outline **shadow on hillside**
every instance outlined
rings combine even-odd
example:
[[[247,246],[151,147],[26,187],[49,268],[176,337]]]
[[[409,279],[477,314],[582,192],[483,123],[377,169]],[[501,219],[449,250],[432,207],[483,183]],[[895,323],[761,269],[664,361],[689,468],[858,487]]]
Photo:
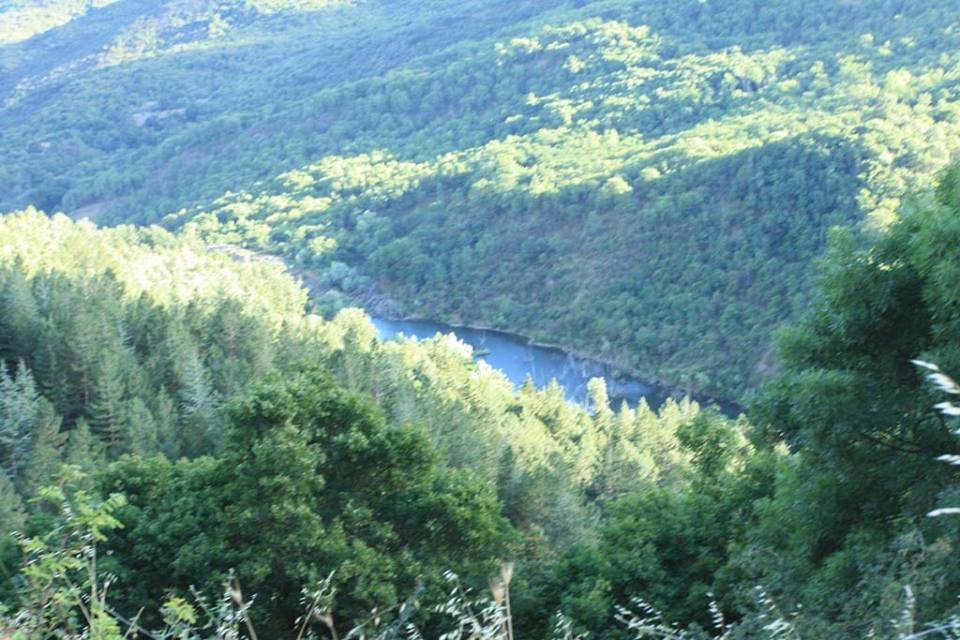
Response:
[[[611,360],[649,375],[673,371],[701,371],[705,377],[686,380],[692,391],[708,389],[719,365],[729,366],[734,387],[756,381],[775,326],[798,315],[807,305],[813,260],[823,252],[830,227],[857,223],[862,217],[857,204],[863,155],[855,143],[838,137],[802,136],[699,162],[645,184],[637,175],[644,167],[630,166],[624,172],[634,184],[634,192],[618,201],[602,203],[581,188],[563,189],[551,196],[472,199],[448,179],[424,181],[416,195],[378,206],[378,212],[391,218],[396,239],[372,251],[362,269],[389,285],[389,290],[414,313],[504,328]]]
[[[124,62],[102,70],[79,66],[71,72],[39,83],[15,105],[0,112],[0,123],[11,132],[11,143],[29,152],[39,135],[59,141],[49,153],[22,154],[38,179],[23,186],[23,197],[7,197],[7,206],[19,206],[31,194],[41,194],[38,202],[51,209],[73,208],[101,200],[109,201],[118,217],[128,215],[130,208],[147,210],[141,221],[179,207],[185,194],[200,201],[237,186],[268,178],[333,150],[309,143],[301,148],[275,140],[283,134],[310,141],[322,132],[327,113],[301,115],[304,105],[329,86],[386,72],[411,58],[429,56],[460,41],[483,38],[516,21],[528,19],[563,3],[559,0],[498,0],[460,4],[424,18],[419,2],[404,0],[392,3],[367,3],[351,9],[368,11],[358,24],[339,12],[286,24],[283,17],[262,18],[263,29],[277,22],[277,41],[231,39],[215,44]],[[88,67],[118,32],[134,23],[138,15],[158,16],[165,8],[142,0],[122,0],[20,44],[21,63],[7,78],[9,91],[20,77],[44,76],[55,67],[83,59]],[[49,175],[48,167],[58,153],[85,167],[83,175]],[[116,155],[130,152],[121,189],[100,188],[116,181]],[[134,112],[183,114],[151,121],[147,129],[134,122]],[[57,110],[63,95],[71,95],[70,117],[64,121]],[[309,34],[319,25],[327,25],[332,36],[319,42]],[[263,151],[274,144],[277,157],[264,158]],[[382,21],[384,29],[373,29],[370,20]],[[221,165],[232,165],[229,173],[218,169]]]
[[[29,78],[42,78],[58,68],[70,69],[89,57],[102,53],[118,33],[136,23],[139,19],[158,16],[162,11],[162,4],[151,0],[119,0],[103,7],[91,8],[86,14],[77,17],[63,25],[38,34],[22,42],[0,46],[0,56],[8,61],[9,65],[0,76],[0,96],[7,97],[20,81]],[[64,80],[55,80],[50,87],[63,85]],[[49,95],[49,90],[41,92],[40,96]]]
[[[283,59],[290,55],[301,60],[301,68],[262,76],[273,83],[266,95],[295,99],[323,87],[315,71],[318,63],[324,66],[326,85],[361,79],[388,71],[415,57],[426,56],[464,40],[482,39],[515,22],[529,19],[563,4],[563,0],[488,0],[479,11],[469,6],[426,16],[415,0],[400,0],[390,3],[357,5],[350,9],[295,16],[295,20],[284,14],[257,16],[251,13],[232,17],[242,39],[208,40],[205,19],[179,27],[196,33],[162,33],[167,45],[203,41],[201,50],[164,51],[161,61],[147,56],[120,62],[126,73],[142,76],[171,65],[185,73],[183,82],[189,86],[190,69],[204,70],[223,53],[259,63],[272,57]],[[17,106],[19,111],[29,112],[71,79],[73,74],[91,69],[95,55],[102,53],[117,35],[140,20],[162,18],[170,3],[151,0],[121,0],[94,10],[22,42],[0,47],[0,58],[11,62],[0,80],[0,95],[9,94],[21,79],[39,79],[60,68],[66,75],[49,81]],[[244,42],[244,28],[261,26],[275,35],[290,33],[290,40],[280,38],[280,45],[257,38]],[[318,29],[324,34],[321,56],[314,38]],[[143,86],[133,86],[132,91],[143,90]],[[262,63],[253,67],[262,71]]]

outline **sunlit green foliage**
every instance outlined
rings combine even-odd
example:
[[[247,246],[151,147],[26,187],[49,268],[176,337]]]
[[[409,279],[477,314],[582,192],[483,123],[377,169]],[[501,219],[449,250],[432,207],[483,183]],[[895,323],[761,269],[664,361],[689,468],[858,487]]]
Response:
[[[188,225],[209,237],[279,254],[314,271],[329,308],[369,299],[374,289],[393,297],[405,312],[506,328],[584,351],[686,387],[737,396],[771,370],[769,337],[774,326],[799,314],[808,299],[811,259],[822,251],[830,226],[862,223],[872,229],[890,224],[905,189],[924,187],[957,149],[960,120],[955,104],[959,57],[951,3],[829,3],[815,8],[795,0],[767,3],[637,2],[576,2],[437,3],[425,14],[408,2],[343,4],[306,12],[296,3],[272,14],[258,3],[162,4],[157,14],[122,30],[99,60],[83,57],[62,80],[30,46],[6,51],[13,74],[1,120],[10,153],[0,173],[0,207],[30,204],[103,219]],[[122,22],[105,14],[101,21],[69,23],[58,37],[108,37]],[[63,91],[47,92],[52,82],[65,82]]]
[[[567,402],[561,387],[515,389],[502,373],[474,360],[470,348],[448,335],[425,341],[378,341],[371,321],[359,310],[343,310],[331,322],[305,313],[306,295],[273,261],[149,229],[98,229],[90,224],[28,211],[0,217],[0,236],[7,253],[0,261],[4,314],[0,315],[0,458],[5,482],[0,487],[0,521],[8,530],[45,529],[47,521],[29,500],[56,479],[61,462],[73,464],[130,502],[119,514],[128,528],[116,535],[113,569],[125,586],[115,599],[129,615],[175,587],[183,597],[191,583],[214,590],[230,568],[265,597],[261,614],[275,626],[296,612],[299,587],[337,568],[346,619],[410,596],[419,575],[436,577],[450,567],[481,579],[492,561],[511,557],[531,565],[592,534],[605,503],[650,487],[687,488],[698,460],[687,433],[701,412],[696,403],[669,401],[656,413],[647,406],[610,408],[603,380],[590,382],[590,411]],[[10,576],[17,560],[8,539],[0,550]],[[505,536],[504,515],[519,535]],[[288,531],[288,543],[278,543],[278,530]],[[14,589],[8,577],[0,597]],[[160,624],[153,606],[147,619]],[[270,503],[279,511],[257,511]]]
[[[920,357],[959,372],[960,169],[948,170],[934,193],[925,191],[960,141],[956,9],[951,2],[675,2],[450,0],[440,3],[245,0],[168,2],[0,2],[0,207],[35,204],[106,222],[161,222],[170,229],[98,228],[30,210],[0,217],[0,530],[21,535],[0,537],[0,601],[39,624],[113,640],[121,630],[87,569],[91,536],[113,552],[105,564],[118,578],[116,605],[158,627],[187,628],[198,619],[188,587],[216,592],[231,568],[258,597],[251,606],[271,638],[292,629],[301,589],[336,583],[339,621],[390,611],[409,596],[439,597],[442,570],[456,568],[481,585],[498,560],[513,559],[516,626],[525,638],[546,638],[553,613],[600,638],[624,638],[611,610],[641,595],[673,624],[708,626],[721,610],[734,627],[728,638],[758,637],[771,606],[756,607],[756,586],[781,603],[799,634],[811,638],[899,637],[918,619],[942,619],[956,611],[958,523],[925,515],[960,499],[955,468],[933,458],[957,452],[955,430],[909,360]],[[770,375],[747,423],[673,399],[661,407],[611,407],[603,381],[590,382],[588,409],[568,404],[559,386],[515,388],[453,337],[383,343],[356,302],[387,304],[403,312],[502,326],[576,348],[689,387],[738,394]],[[818,291],[810,296],[810,261],[829,245]],[[805,318],[782,335],[777,357],[768,340],[775,324]],[[63,461],[72,464],[73,492],[55,493]],[[282,260],[316,295],[314,301],[283,272]],[[73,503],[57,512],[36,499],[45,496]],[[123,526],[105,542],[96,530]]]
[[[112,4],[118,0],[4,0],[0,5],[0,46],[22,41],[68,23],[91,10]]]
[[[498,559],[515,559],[514,609],[523,637],[547,637],[551,611],[563,610],[572,626],[604,639],[625,637],[610,611],[639,594],[673,623],[709,625],[711,598],[742,637],[756,637],[772,604],[757,603],[756,586],[782,606],[803,638],[892,637],[914,624],[889,614],[909,607],[911,619],[941,619],[954,609],[960,574],[953,551],[960,523],[924,515],[957,499],[956,472],[933,458],[956,450],[956,439],[910,360],[918,357],[957,369],[954,261],[960,241],[956,169],[947,172],[935,194],[911,197],[898,220],[869,248],[858,248],[849,232],[837,234],[822,268],[822,285],[805,319],[781,337],[780,371],[755,402],[754,425],[671,400],[655,414],[647,406],[611,408],[602,380],[589,383],[589,411],[565,402],[560,387],[513,389],[503,375],[474,360],[469,348],[450,337],[383,343],[360,310],[345,310],[329,321],[304,313],[305,294],[271,261],[201,245],[154,229],[96,230],[92,225],[26,211],[0,220],[9,255],[3,260],[3,374],[0,378],[0,524],[40,540],[56,530],[57,518],[31,499],[57,480],[61,461],[76,463],[93,475],[77,479],[87,496],[126,494],[110,515],[125,526],[106,542],[112,552],[102,565],[120,578],[111,601],[129,615],[144,606],[150,625],[171,624],[161,604],[171,588],[184,608],[191,583],[214,593],[230,569],[261,596],[248,608],[278,638],[299,614],[298,590],[336,571],[340,622],[362,618],[372,605],[390,612],[412,592],[439,599],[441,571],[451,567],[482,580]],[[83,332],[69,333],[47,311],[48,301],[67,294],[72,317],[90,316],[92,327],[116,327],[124,340],[95,332],[88,408],[82,401],[83,350],[66,351],[57,368],[38,366],[46,343],[83,344]],[[198,336],[195,351],[169,353],[142,338],[175,330]],[[139,439],[145,424],[161,425],[158,399],[167,396],[173,429],[167,440]],[[185,375],[158,385],[130,386],[138,378],[166,380],[151,363],[163,354]],[[7,538],[0,553],[10,575],[17,573],[13,541]],[[12,603],[26,576],[3,582],[0,598]],[[250,347],[230,352],[218,344],[247,336]],[[189,267],[190,287],[174,282],[168,274]],[[216,400],[200,412],[206,397],[193,384],[216,390]],[[437,622],[425,611],[416,614],[426,629]],[[227,303],[247,299],[256,315]],[[174,463],[177,448],[196,456]],[[43,340],[33,339],[35,326],[51,333]],[[147,309],[151,321],[131,322]]]
[[[64,434],[82,422],[112,456],[128,452],[196,455],[216,449],[221,401],[282,362],[285,356],[272,344],[286,318],[302,316],[304,293],[275,266],[264,262],[239,264],[196,243],[180,241],[160,230],[139,232],[129,228],[100,233],[91,224],[75,224],[63,216],[50,220],[38,213],[29,211],[0,218],[0,294],[5,312],[0,317],[0,350],[5,370],[0,376],[0,393],[3,397],[3,464],[10,477],[25,482],[27,474],[43,468],[32,459],[51,447],[59,451],[65,443]]]

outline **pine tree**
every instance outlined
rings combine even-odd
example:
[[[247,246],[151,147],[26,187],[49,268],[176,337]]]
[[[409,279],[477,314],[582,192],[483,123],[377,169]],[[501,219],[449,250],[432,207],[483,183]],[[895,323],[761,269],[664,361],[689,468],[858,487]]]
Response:
[[[0,541],[9,533],[22,530],[25,523],[25,514],[23,506],[23,502],[10,478],[4,473],[0,473]]]
[[[110,456],[117,456],[127,450],[129,437],[124,408],[125,388],[120,360],[116,352],[106,349],[101,353],[94,375],[93,391],[88,412],[91,428],[106,446]]]
[[[175,459],[181,456],[181,447],[177,437],[177,429],[178,419],[176,403],[162,387],[157,393],[151,407],[158,447],[158,450],[171,459]]]
[[[0,277],[0,307],[3,311],[0,315],[0,361],[12,364],[19,359],[28,357],[32,354],[38,332],[39,315],[35,298],[21,262],[17,260],[11,269],[4,271]]]
[[[31,449],[28,462],[22,474],[22,490],[25,495],[34,495],[41,488],[50,484],[56,479],[61,463],[61,451],[67,435],[61,432],[61,418],[56,413],[52,405],[42,398],[38,403],[34,433],[32,435]]]
[[[127,435],[129,442],[129,451],[134,454],[141,455],[150,455],[158,453],[160,449],[156,423],[149,409],[142,399],[138,397],[125,402],[123,408],[123,421],[127,426]]]
[[[179,440],[184,449],[183,453],[192,456],[210,453],[215,449],[219,434],[219,398],[199,355],[195,349],[186,349],[180,355],[178,362],[180,378],[179,398],[180,402],[179,421],[180,435]]]
[[[43,395],[50,400],[61,414],[67,413],[70,407],[69,398],[69,385],[68,370],[69,352],[64,343],[64,334],[51,317],[45,317],[40,324],[38,346],[34,354],[34,373],[38,387]]]
[[[0,471],[0,602],[14,602],[15,592],[12,577],[18,564],[22,559],[19,548],[18,540],[15,534],[23,531],[26,519],[22,500],[10,478],[4,473]]]
[[[356,391],[363,389],[364,383],[369,377],[369,368],[370,354],[376,343],[376,331],[369,319],[363,313],[356,310],[347,310],[339,313],[332,324],[341,332],[342,340],[342,347],[335,359],[335,368],[341,375],[347,388]]]
[[[32,446],[33,433],[36,428],[39,398],[32,375],[21,359],[12,378],[4,366],[0,364],[0,465],[10,479],[18,478],[27,464]]]
[[[63,456],[64,463],[79,467],[88,477],[106,465],[106,451],[104,445],[92,432],[87,421],[82,418],[77,420],[73,429],[69,432],[64,449]]]
[[[609,499],[628,492],[643,482],[651,479],[654,472],[654,462],[649,453],[640,451],[635,444],[635,436],[636,422],[635,413],[624,400],[617,414],[610,414],[604,420],[607,430],[606,440],[598,460],[600,465],[597,470],[594,485],[595,495]]]
[[[82,415],[88,411],[92,402],[97,356],[103,346],[102,339],[96,328],[97,318],[89,310],[89,305],[82,301],[75,300],[76,310],[68,343],[71,349],[69,360],[72,392],[71,405],[67,410],[67,415]]]
[[[690,454],[682,448],[677,437],[677,432],[681,425],[694,418],[699,411],[699,406],[686,400],[679,403],[670,399],[655,413],[643,399],[636,408],[636,422],[635,439],[638,450],[653,457],[653,479],[662,484],[672,484],[682,482],[690,463]]]

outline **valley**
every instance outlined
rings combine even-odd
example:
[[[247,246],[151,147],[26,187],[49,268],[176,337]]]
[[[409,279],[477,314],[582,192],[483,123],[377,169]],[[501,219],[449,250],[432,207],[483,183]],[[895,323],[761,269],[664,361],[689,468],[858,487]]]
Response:
[[[285,11],[257,3],[171,1],[142,12],[137,0],[126,0],[89,11],[34,38],[2,46],[10,80],[0,118],[8,161],[0,171],[0,209],[33,205],[51,211],[95,210],[101,223],[150,223],[273,254],[326,273],[341,293],[327,298],[327,313],[355,303],[370,281],[402,306],[397,315],[434,318],[455,324],[491,326],[559,344],[682,388],[743,400],[771,370],[772,336],[778,326],[799,316],[810,300],[814,260],[825,250],[831,227],[854,226],[869,236],[894,221],[903,193],[928,187],[957,150],[955,33],[951,1],[941,0],[907,6],[889,2],[829,3],[812,19],[801,3],[781,0],[758,13],[748,34],[742,4],[634,2],[446,2],[424,15],[413,2],[328,3]],[[100,42],[106,53],[47,47],[53,42]]]
[[[956,640],[960,626],[960,288],[960,5],[949,0],[0,0],[0,639],[36,640]]]

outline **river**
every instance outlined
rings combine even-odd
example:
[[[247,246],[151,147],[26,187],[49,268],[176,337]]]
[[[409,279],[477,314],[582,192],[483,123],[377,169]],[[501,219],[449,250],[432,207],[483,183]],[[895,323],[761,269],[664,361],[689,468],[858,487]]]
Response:
[[[525,338],[504,332],[452,326],[437,322],[422,320],[390,320],[373,316],[373,322],[381,338],[387,340],[402,336],[419,339],[431,338],[438,334],[454,334],[462,341],[472,346],[477,358],[502,371],[515,386],[519,387],[529,374],[538,389],[545,386],[554,378],[564,387],[568,399],[582,405],[587,405],[587,382],[596,376],[605,378],[612,407],[616,409],[625,400],[633,407],[644,397],[652,408],[657,409],[672,394],[669,389],[628,376],[620,375],[612,366],[589,359],[577,357],[558,349],[532,345]],[[741,409],[737,405],[725,402],[717,402],[724,414],[736,416]]]

